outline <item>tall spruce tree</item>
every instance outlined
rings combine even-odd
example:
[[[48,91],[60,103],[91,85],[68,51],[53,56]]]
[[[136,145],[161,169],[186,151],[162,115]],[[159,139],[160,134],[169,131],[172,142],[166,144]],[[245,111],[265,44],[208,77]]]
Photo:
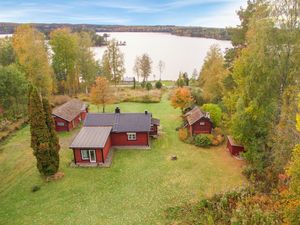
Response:
[[[40,173],[47,176],[57,173],[59,160],[57,160],[58,154],[57,147],[53,147],[56,145],[52,143],[53,138],[50,133],[47,124],[46,115],[40,95],[36,87],[31,86],[29,92],[29,117],[31,137],[31,146],[33,150],[33,154],[34,154],[37,160],[37,167]]]
[[[45,121],[48,128],[49,133],[50,137],[49,139],[50,143],[50,148],[51,164],[53,168],[53,170],[57,172],[59,167],[59,154],[60,146],[58,137],[56,133],[55,128],[54,121],[51,114],[51,107],[49,103],[48,99],[44,98],[43,99],[42,101],[45,115]]]

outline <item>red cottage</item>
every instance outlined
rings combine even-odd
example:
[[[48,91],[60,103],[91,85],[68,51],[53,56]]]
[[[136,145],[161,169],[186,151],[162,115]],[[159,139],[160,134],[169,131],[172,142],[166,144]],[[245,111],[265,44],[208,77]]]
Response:
[[[150,144],[150,136],[157,135],[157,127],[159,124],[159,120],[152,118],[152,114],[146,111],[143,113],[121,113],[119,108],[116,108],[115,113],[88,113],[83,127],[73,141],[70,147],[73,151],[75,164],[80,165],[88,163],[89,164],[93,163],[98,164],[104,163],[111,148],[115,147],[120,148],[128,147],[137,148],[149,148]],[[153,127],[156,127],[156,131],[154,131]]]
[[[236,143],[235,141],[231,136],[227,136],[227,148],[230,152],[232,155],[237,156],[242,152],[246,151],[244,150],[244,146],[241,145]]]
[[[185,127],[187,127],[192,135],[203,134],[209,134],[211,133],[213,128],[213,124],[211,120],[210,121],[210,116],[208,112],[204,112],[200,109],[198,107],[194,107],[191,111],[187,112],[184,116],[186,119],[186,123]]]
[[[88,111],[88,108],[86,104],[81,101],[77,99],[73,99],[60,106],[53,109],[52,114],[53,117],[55,121],[55,127],[56,131],[69,131],[76,127],[77,127],[80,122],[85,120],[86,115]]]

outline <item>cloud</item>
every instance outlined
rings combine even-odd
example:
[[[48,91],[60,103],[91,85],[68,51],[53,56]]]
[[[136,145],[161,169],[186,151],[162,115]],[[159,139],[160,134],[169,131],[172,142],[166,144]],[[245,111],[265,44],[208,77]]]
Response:
[[[216,27],[234,26],[239,22],[235,12],[247,0],[166,0],[158,1],[136,0],[112,0],[108,1],[78,0],[72,0],[64,1],[54,0],[46,2],[39,0],[29,0],[25,2],[13,0],[8,1],[4,0],[0,0],[0,22],[19,22],[70,23],[114,24],[127,25],[143,24],[147,25],[158,24]]]
[[[185,24],[181,24],[183,25],[190,26],[197,26],[216,27],[224,27],[235,26],[239,24],[239,18],[237,14],[236,13],[240,8],[241,7],[245,7],[246,5],[246,0],[243,0],[238,3],[237,2],[233,2],[222,8],[208,14],[202,15],[192,19]]]

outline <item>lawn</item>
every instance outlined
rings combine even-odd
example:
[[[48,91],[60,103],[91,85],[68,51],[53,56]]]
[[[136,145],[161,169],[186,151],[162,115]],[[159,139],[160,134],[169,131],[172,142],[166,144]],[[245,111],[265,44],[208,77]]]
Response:
[[[133,225],[167,224],[165,219],[164,212],[168,207],[182,204],[186,202],[193,202],[217,192],[247,184],[241,173],[242,163],[231,157],[222,147],[207,149],[198,148],[179,142],[175,129],[180,123],[180,111],[172,109],[165,94],[162,102],[153,104],[131,103],[124,103],[118,104],[122,112],[140,112],[146,109],[161,119],[161,125],[163,133],[159,139],[152,141],[152,150],[123,150],[115,151],[112,168],[71,168],[67,165],[73,158],[72,152],[68,149],[68,145],[72,138],[78,131],[78,129],[70,133],[59,134],[62,147],[60,154],[61,158],[60,169],[66,176],[61,180],[47,183],[40,177],[35,166],[35,159],[30,148],[29,126],[18,131],[15,135],[0,146],[0,224],[6,225],[21,224],[78,224]],[[33,185],[40,185],[41,189],[34,193],[30,192]],[[178,156],[178,161],[171,161],[170,156],[174,154]],[[108,110],[113,111],[115,106],[110,106]],[[93,111],[97,107],[91,107]]]

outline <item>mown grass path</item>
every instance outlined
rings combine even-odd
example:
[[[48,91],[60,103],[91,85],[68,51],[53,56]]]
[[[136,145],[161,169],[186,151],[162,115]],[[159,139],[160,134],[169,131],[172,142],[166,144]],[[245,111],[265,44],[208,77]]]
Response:
[[[154,114],[154,116],[161,119],[163,134],[159,139],[152,142],[152,147],[151,151],[137,150],[120,150],[115,152],[112,167],[108,168],[71,168],[67,166],[73,156],[68,147],[69,143],[78,129],[70,133],[59,134],[62,147],[60,154],[61,158],[60,170],[65,173],[65,177],[59,181],[47,183],[40,177],[35,166],[35,162],[30,145],[29,127],[26,127],[18,132],[4,144],[0,145],[0,224],[6,225],[21,224],[68,224],[75,225],[79,224],[130,225],[166,224],[164,213],[166,208],[212,195],[213,193],[244,185],[246,181],[241,174],[241,163],[232,158],[222,147],[207,149],[202,149],[179,142],[175,129],[180,123],[180,112],[170,107],[166,94],[160,104],[121,103],[119,106],[123,112],[141,112],[146,109]],[[32,185],[41,185],[41,190],[32,194],[31,189]],[[178,157],[178,161],[171,161],[169,157],[175,153]],[[110,106],[108,111],[113,111],[115,106]],[[93,111],[96,107],[91,107]]]

